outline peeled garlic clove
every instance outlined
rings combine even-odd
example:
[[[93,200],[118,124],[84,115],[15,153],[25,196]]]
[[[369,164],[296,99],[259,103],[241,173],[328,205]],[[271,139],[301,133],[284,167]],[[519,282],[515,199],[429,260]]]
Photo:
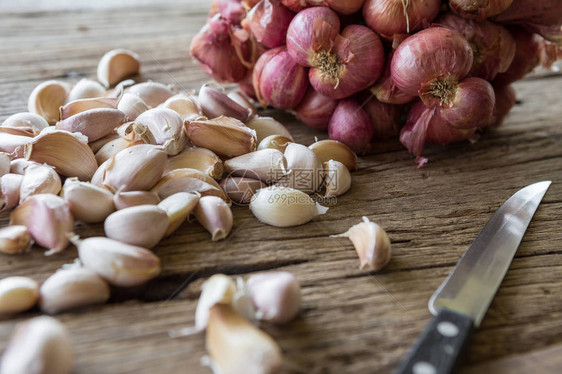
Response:
[[[65,120],[73,116],[86,111],[96,109],[111,109],[116,110],[119,100],[118,98],[100,97],[98,98],[81,99],[69,102],[60,108],[60,121]]]
[[[67,203],[74,218],[84,222],[91,223],[103,222],[108,215],[115,211],[115,207],[113,201],[113,194],[108,191],[87,182],[81,182],[74,178],[68,178],[65,182],[62,193],[62,196]]]
[[[183,192],[198,193],[204,196],[217,196],[229,203],[229,199],[228,198],[218,183],[212,178],[206,174],[196,169],[183,168],[173,170],[165,174],[159,182],[153,187],[151,191],[155,192],[163,199],[178,192]]]
[[[14,128],[19,127],[27,128],[30,127],[36,130],[40,131],[49,126],[49,123],[43,117],[38,114],[29,112],[20,112],[13,115],[9,117],[2,123],[2,127],[10,127]]]
[[[212,178],[216,179],[220,179],[224,171],[222,160],[213,152],[207,149],[198,147],[191,147],[185,149],[180,153],[175,156],[168,158],[166,169],[167,172],[177,169],[187,168],[200,170],[208,175]]]
[[[142,141],[138,141],[127,139],[128,138],[117,137],[104,145],[96,152],[95,157],[98,164],[100,165],[112,157],[119,152],[131,146],[142,144]]]
[[[160,274],[160,262],[159,258],[147,249],[123,243],[118,241],[103,237],[93,237],[82,240],[73,239],[73,243],[77,246],[80,260],[85,267],[92,270],[114,286],[129,287],[140,285],[154,278]]]
[[[233,221],[233,216],[230,207],[221,198],[214,196],[204,196],[200,198],[198,205],[193,209],[193,214],[204,228],[210,233],[213,241],[217,241],[226,238],[232,229]]]
[[[68,103],[76,100],[94,98],[98,98],[104,96],[107,90],[99,83],[91,79],[83,78],[74,85],[68,94],[66,98],[66,103]]]
[[[157,206],[153,205],[140,205],[119,210],[113,213],[106,218],[104,225],[105,234],[108,238],[136,246],[150,249],[157,245],[164,235],[168,227],[169,223],[168,217],[165,211]]]
[[[198,302],[195,315],[195,326],[198,331],[204,330],[207,326],[210,308],[217,304],[231,304],[235,293],[236,293],[236,284],[229,276],[222,274],[215,274],[205,281],[202,285],[202,290]]]
[[[107,135],[102,138],[88,144],[94,154],[98,152],[104,145],[114,140],[119,138],[119,135],[115,134],[116,133],[112,133]]]
[[[27,252],[30,248],[32,244],[32,239],[27,227],[20,225],[11,225],[0,229],[0,253],[11,254],[17,254]]]
[[[148,190],[154,186],[160,179],[164,171],[167,159],[167,155],[162,147],[148,144],[140,144],[125,149],[119,152],[111,158],[106,166],[103,181],[104,186],[113,191],[139,191]]]
[[[279,185],[294,188],[310,194],[316,191],[320,188],[323,178],[324,171],[322,164],[314,152],[307,147],[297,143],[290,143],[286,148],[284,154],[287,164],[287,169],[291,172],[276,183]]]
[[[28,111],[34,113],[41,115],[49,124],[55,124],[59,119],[59,108],[64,105],[67,96],[72,86],[62,81],[50,80],[42,83],[35,87],[30,96],[28,102]]]
[[[0,374],[70,374],[72,369],[72,360],[73,350],[70,336],[64,325],[52,317],[39,316],[22,323],[18,323],[7,347],[0,364]]]
[[[108,284],[92,270],[86,268],[73,266],[73,267],[60,269],[44,281],[40,289],[40,307],[42,312],[49,314],[54,314],[87,306],[104,303],[109,299],[110,291]]]
[[[292,136],[285,126],[273,118],[269,117],[265,117],[255,116],[252,120],[247,123],[248,127],[256,131],[257,141],[258,143],[267,137],[271,135],[280,135],[293,141],[293,137]]]
[[[157,193],[146,191],[117,191],[113,197],[113,202],[117,210],[119,210],[135,206],[144,205],[156,205],[160,203],[160,199]]]
[[[10,173],[11,165],[11,158],[9,154],[2,152],[0,152],[0,177],[6,174]]]
[[[3,152],[11,154],[16,158],[23,157],[24,153],[24,147],[33,141],[33,138],[25,135],[15,135],[10,133],[4,132],[0,132],[0,152]]]
[[[150,107],[155,108],[160,104],[164,102],[171,97],[176,93],[167,85],[157,82],[148,81],[150,82],[145,82],[136,84],[126,89],[126,92],[137,95]]]
[[[14,276],[12,277],[8,277],[0,280],[0,315],[5,314],[19,313],[27,310],[33,307],[37,303],[39,292],[39,286],[35,281],[27,277]]]
[[[138,96],[134,94],[130,93],[124,93],[119,102],[117,108],[126,114],[127,118],[131,121],[135,120],[139,115],[151,108]]]
[[[183,126],[183,120],[181,116],[173,110],[165,108],[153,108],[139,115],[134,122],[133,128],[136,134],[146,143],[151,144],[162,145],[168,154],[173,156],[181,152],[185,147],[187,143],[187,138]]]
[[[281,135],[271,135],[264,138],[258,145],[258,150],[269,149],[274,149],[278,150],[283,153],[288,145],[294,141],[288,138]]]
[[[259,319],[265,320],[269,322],[280,324],[288,323],[296,317],[300,309],[301,303],[300,285],[292,273],[286,272],[265,272],[253,275],[247,280],[246,285],[251,297]]]
[[[386,232],[380,226],[375,223],[370,221],[367,217],[363,217],[363,222],[353,226],[345,233],[338,235],[333,235],[330,237],[348,237],[353,244],[360,260],[360,269],[365,270],[378,271],[389,263],[391,256],[391,245],[390,240]]]
[[[247,95],[240,91],[233,91],[229,93],[228,92],[227,96],[236,103],[250,111],[249,119],[257,114],[257,109],[251,102]]]
[[[221,187],[232,201],[239,204],[248,204],[256,191],[262,188],[266,188],[268,186],[260,180],[250,178],[242,177],[227,177],[220,182]]]
[[[138,74],[140,69],[140,58],[135,52],[123,49],[116,49],[108,52],[102,57],[98,64],[97,71],[97,77],[100,82],[107,87],[113,86],[128,77]]]
[[[23,175],[15,174],[4,174],[0,179],[0,213],[11,210],[18,205],[20,198],[20,187],[23,180]]]
[[[264,332],[253,325],[237,313],[231,305],[225,304],[216,304],[209,310],[209,320],[206,332],[206,347],[211,357],[213,366],[222,374],[253,373],[271,374],[278,372],[282,363],[282,356],[280,348],[274,340]]]
[[[32,195],[41,194],[58,194],[60,191],[62,186],[60,178],[54,169],[48,165],[36,164],[32,164],[27,167],[22,181],[20,187],[20,201],[25,201],[25,199]]]
[[[109,134],[117,127],[125,121],[125,114],[117,109],[100,108],[98,109],[92,109],[76,114],[57,123],[56,128],[60,130],[65,130],[71,132],[77,132],[81,133],[87,137],[89,142],[100,139]]]
[[[225,93],[218,89],[205,84],[200,89],[198,97],[200,105],[204,115],[209,118],[216,118],[221,116],[225,116],[237,119],[243,122],[247,121],[250,115],[250,110],[240,105],[227,96]]]
[[[272,183],[284,177],[287,173],[287,163],[283,153],[274,149],[264,149],[229,159],[224,162],[225,171],[231,176],[235,176],[258,179],[266,183]]]
[[[305,224],[314,218],[327,212],[328,208],[324,207],[317,203],[309,196],[303,192],[292,188],[271,186],[257,191],[250,203],[250,209],[259,221],[273,226],[282,227],[290,227]]]
[[[158,207],[166,212],[169,221],[168,226],[164,235],[164,238],[172,234],[182,223],[186,221],[189,215],[199,202],[200,196],[196,194],[183,192],[179,192],[170,196],[158,203]]]
[[[49,128],[44,130],[28,144],[25,147],[25,158],[38,163],[45,163],[55,168],[58,173],[67,177],[76,177],[82,180],[90,180],[98,167],[95,157],[87,142],[87,138],[80,134]]]
[[[334,140],[322,140],[316,142],[309,146],[309,147],[317,156],[322,163],[332,160],[338,161],[345,165],[350,171],[357,170],[357,156],[349,147],[342,143]]]
[[[257,141],[255,131],[246,126],[241,121],[229,117],[222,116],[209,120],[203,120],[185,121],[186,133],[190,141],[198,147],[206,148],[214,152],[221,157],[234,157],[256,150]]]
[[[326,190],[325,197],[334,197],[342,195],[350,189],[351,185],[351,175],[348,168],[345,165],[338,161],[330,160],[324,164],[326,177],[325,182]]]
[[[174,111],[180,115],[184,120],[194,120],[199,118],[203,116],[202,110],[199,104],[197,96],[192,93],[180,93],[169,98],[159,106],[170,109]]]

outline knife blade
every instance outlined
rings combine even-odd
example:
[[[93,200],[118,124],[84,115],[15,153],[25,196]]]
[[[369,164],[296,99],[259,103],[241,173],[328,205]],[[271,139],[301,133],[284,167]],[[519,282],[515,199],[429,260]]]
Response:
[[[428,306],[434,317],[394,373],[399,374],[447,374],[453,371],[464,347],[474,327],[479,326],[512,261],[527,228],[533,216],[551,183],[550,181],[543,181],[528,186],[515,193],[498,209],[463,255],[449,275],[436,291],[430,299]]]

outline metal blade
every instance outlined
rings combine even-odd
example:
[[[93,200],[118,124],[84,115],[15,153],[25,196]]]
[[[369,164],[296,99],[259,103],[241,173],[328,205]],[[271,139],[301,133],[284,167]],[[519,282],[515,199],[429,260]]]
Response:
[[[473,320],[475,326],[479,326],[497,290],[507,271],[528,226],[537,208],[551,183],[550,181],[544,181],[527,186],[516,193],[501,206],[487,223],[464,254],[448,277],[431,297],[428,307],[431,313],[435,315],[440,308],[445,307],[470,316]]]

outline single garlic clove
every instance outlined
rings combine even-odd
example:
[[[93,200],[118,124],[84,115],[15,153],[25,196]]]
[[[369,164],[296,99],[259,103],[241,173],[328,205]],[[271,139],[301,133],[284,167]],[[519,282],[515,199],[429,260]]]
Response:
[[[119,102],[117,109],[118,109],[125,113],[127,117],[130,121],[134,121],[139,115],[146,111],[150,109],[150,108],[140,97],[135,94],[129,93],[124,93]]]
[[[197,331],[203,331],[207,326],[209,315],[210,308],[217,304],[232,304],[234,296],[236,292],[236,284],[229,276],[222,274],[215,274],[206,280],[202,285],[202,290],[198,302],[195,315],[195,327]]]
[[[116,111],[119,100],[120,99],[116,98],[101,97],[99,98],[81,99],[69,102],[60,108],[60,120],[63,121],[73,116],[86,111],[96,109],[112,109]]]
[[[338,161],[330,160],[324,164],[326,178],[325,183],[326,190],[325,197],[336,197],[344,194],[350,189],[351,185],[351,175],[348,168],[343,164]]]
[[[110,290],[106,281],[104,280],[93,271],[87,268],[72,266],[72,267],[60,269],[44,281],[39,290],[40,296],[40,307],[42,312],[49,314],[54,314],[87,306],[105,303],[109,298],[110,294]]]
[[[38,131],[40,131],[49,126],[49,123],[43,117],[38,114],[29,112],[21,112],[12,115],[5,120],[4,121],[1,126],[4,127],[10,127],[14,128],[21,127],[26,128],[30,127]]]
[[[96,170],[90,181],[90,183],[98,187],[102,188],[104,187],[103,180],[105,175],[106,169],[109,163],[109,159],[108,161],[103,162]]]
[[[252,275],[245,284],[247,288],[257,312],[258,319],[278,324],[284,324],[289,322],[295,318],[300,310],[301,300],[300,285],[292,273],[280,271],[282,272],[265,272]]]
[[[19,136],[33,137],[39,134],[41,132],[32,127],[15,127],[3,126],[5,127],[0,127],[0,133],[6,133]]]
[[[198,97],[200,105],[204,115],[209,118],[216,118],[222,116],[234,118],[246,123],[250,115],[250,109],[240,105],[227,96],[223,91],[207,84],[205,84],[200,89]]]
[[[367,217],[363,217],[363,222],[353,226],[345,233],[338,235],[333,235],[330,237],[348,237],[353,244],[360,260],[360,269],[365,270],[378,271],[389,263],[391,256],[391,245],[390,240],[386,232],[380,226],[375,223],[370,221]]]
[[[213,152],[207,149],[198,147],[190,147],[185,149],[180,153],[175,156],[168,158],[166,169],[167,172],[177,169],[187,168],[192,169],[197,169],[215,179],[220,179],[224,171],[222,160]]]
[[[222,374],[252,373],[270,374],[278,372],[282,363],[282,357],[281,350],[277,343],[267,334],[253,325],[237,313],[231,305],[225,304],[216,304],[209,310],[209,320],[206,332],[206,346],[211,358],[213,366]]]
[[[107,90],[98,82],[94,80],[86,78],[83,78],[74,85],[68,94],[66,98],[66,103],[68,103],[77,100],[93,98],[98,98],[104,96]]]
[[[109,214],[115,211],[115,207],[113,201],[113,194],[110,192],[87,182],[82,182],[74,178],[68,178],[65,182],[61,195],[67,203],[74,218],[84,222],[91,223],[103,222]]]
[[[22,202],[30,196],[38,194],[57,194],[61,191],[62,184],[59,176],[53,168],[47,165],[34,163],[26,167],[23,179],[20,186],[20,202]]]
[[[265,183],[259,180],[245,177],[227,177],[220,182],[220,185],[227,195],[229,199],[238,204],[248,204],[256,191],[262,188],[266,188],[268,186]]]
[[[11,154],[16,158],[23,157],[24,153],[25,146],[33,141],[33,138],[26,135],[15,135],[10,133],[4,132],[0,132],[0,152],[3,152]]]
[[[257,145],[256,132],[248,127],[238,120],[229,117],[222,116],[209,120],[200,120],[186,121],[185,125],[186,129],[186,133],[190,141],[198,147],[206,148],[212,151],[218,155],[227,158],[239,156],[255,150]]]
[[[224,161],[225,170],[229,176],[235,176],[258,179],[266,183],[272,183],[282,178],[287,175],[287,163],[284,155],[280,151],[273,149],[266,149],[258,151],[252,152]]]
[[[113,196],[113,202],[117,210],[119,210],[135,206],[144,205],[156,205],[160,203],[160,199],[158,195],[154,192],[148,191],[117,191]]]
[[[257,139],[258,143],[267,137],[271,135],[280,135],[293,141],[293,137],[292,136],[285,126],[273,118],[269,117],[265,117],[255,116],[252,120],[247,123],[248,127],[256,131]]]
[[[11,157],[8,153],[0,152],[0,177],[6,174],[10,173],[11,165]]]
[[[217,196],[224,200],[229,204],[231,203],[226,194],[215,180],[203,172],[196,169],[183,168],[173,170],[165,174],[162,179],[150,190],[157,193],[161,199],[164,199],[175,193],[182,192],[198,193],[204,196]]]
[[[115,133],[111,133],[95,141],[88,144],[94,154],[98,152],[104,145],[120,137],[116,134]]]
[[[125,114],[119,110],[115,109],[101,108],[84,111],[63,120],[56,124],[56,129],[81,133],[87,137],[89,142],[100,139],[109,134],[117,127],[125,121]]]
[[[134,120],[133,128],[136,134],[146,143],[151,144],[162,145],[168,154],[172,156],[177,154],[184,150],[188,140],[183,127],[184,122],[181,116],[173,110],[165,108],[152,108],[140,115]]]
[[[0,315],[18,313],[25,311],[33,307],[37,303],[39,294],[39,287],[37,282],[27,277],[17,276],[9,277],[0,280]]]
[[[82,240],[73,239],[73,243],[77,246],[80,260],[85,267],[94,271],[112,285],[123,287],[130,287],[140,285],[154,278],[160,274],[160,259],[149,250],[103,237],[92,237]]]
[[[282,227],[290,227],[304,224],[318,216],[326,213],[329,209],[315,202],[310,196],[303,192],[292,188],[271,186],[257,191],[250,203],[250,209],[259,221],[273,226]]]
[[[56,123],[60,119],[59,108],[64,105],[67,96],[72,86],[67,83],[54,80],[50,80],[42,83],[35,87],[30,96],[28,102],[28,108],[29,112],[35,113],[40,115],[51,125]]]
[[[123,49],[115,49],[106,53],[99,62],[97,68],[97,77],[100,82],[107,87],[112,86],[131,76],[138,74],[140,70],[140,58],[135,52]]]
[[[204,196],[200,198],[198,205],[193,209],[193,214],[204,228],[210,233],[213,241],[225,239],[231,231],[233,223],[233,216],[230,207],[221,198],[214,196]]]
[[[22,175],[22,177],[25,173],[25,170],[29,165],[36,164],[35,162],[27,160],[22,158],[17,158],[19,159],[15,159],[10,162],[10,173]]]
[[[21,184],[23,180],[23,175],[9,173],[0,177],[0,213],[8,211],[14,208],[18,205],[20,198],[20,190]]]
[[[184,222],[185,222],[190,214],[199,202],[200,196],[196,194],[184,192],[180,192],[170,196],[158,203],[158,207],[166,212],[169,220],[168,226],[164,235],[164,238],[170,235]]]
[[[136,246],[150,249],[157,245],[164,235],[169,225],[169,220],[166,211],[154,205],[140,205],[119,210],[108,216],[105,221],[104,226],[105,233],[108,238]]]
[[[179,114],[184,120],[193,120],[201,118],[203,115],[202,110],[199,104],[197,96],[192,93],[180,93],[168,98],[165,102],[160,105],[160,107],[167,108],[172,110]]]
[[[0,374],[70,374],[72,369],[73,346],[69,333],[62,323],[49,316],[39,316],[22,323],[18,323],[2,358],[0,365]]]
[[[309,147],[317,156],[322,163],[332,160],[338,161],[345,165],[350,171],[357,170],[357,156],[349,147],[342,143],[334,140],[322,140],[316,142],[309,146]]]
[[[128,138],[118,137],[110,141],[104,145],[96,152],[95,157],[98,164],[100,165],[121,151],[129,147],[136,145],[143,144],[142,141],[128,139]]]
[[[126,89],[125,93],[126,92],[137,95],[150,107],[155,108],[160,104],[164,102],[171,97],[176,93],[167,85],[157,82],[148,81],[150,82],[145,82],[136,84]]]
[[[248,96],[241,91],[233,91],[227,94],[227,96],[232,100],[241,106],[249,110],[250,114],[249,118],[251,118],[257,114],[257,109],[251,102]]]
[[[297,143],[290,143],[286,148],[284,154],[287,164],[287,169],[291,172],[275,183],[280,186],[294,188],[309,194],[313,193],[319,189],[323,180],[324,172],[322,164],[314,152],[307,147]]]
[[[264,138],[258,145],[258,150],[269,149],[274,149],[278,150],[283,153],[288,145],[294,141],[288,138],[281,135],[271,135]]]
[[[20,225],[11,225],[0,229],[0,253],[9,254],[17,254],[27,252],[30,248],[32,244],[32,239],[27,227]]]

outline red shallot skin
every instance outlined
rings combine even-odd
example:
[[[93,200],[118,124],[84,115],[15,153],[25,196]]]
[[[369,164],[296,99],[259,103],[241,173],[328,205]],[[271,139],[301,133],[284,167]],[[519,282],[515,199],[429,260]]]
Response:
[[[380,140],[388,139],[397,137],[399,135],[402,123],[401,122],[401,118],[404,111],[404,105],[395,105],[381,102],[374,97],[368,90],[359,94],[359,102],[364,111],[367,113],[374,130],[373,139]]]
[[[469,73],[473,63],[473,54],[471,46],[461,34],[456,31],[443,27],[429,27],[409,37],[401,43],[395,51],[391,63],[391,76],[397,87],[405,93],[411,95],[417,95],[427,85],[436,80],[441,80],[455,83],[459,81]]]
[[[320,94],[311,87],[310,87],[302,101],[295,109],[297,119],[310,127],[322,130],[327,130],[331,117],[337,106],[337,100]]]
[[[560,0],[513,0],[512,4],[503,12],[495,17],[494,17],[493,21],[500,23],[527,23],[541,25],[560,25],[562,22],[562,5]]]
[[[340,141],[349,147],[355,152],[359,154],[363,154],[367,152],[369,148],[369,144],[374,132],[373,127],[366,113],[354,99],[349,98],[340,101],[335,110],[330,121],[328,130],[330,139]]]
[[[212,0],[209,12],[209,16],[210,18],[216,15],[216,14],[220,14],[223,18],[231,22],[236,25],[239,25],[242,20],[246,15],[246,11],[240,0]]]
[[[494,87],[496,102],[492,118],[491,126],[498,126],[502,124],[505,118],[516,102],[516,92],[512,85],[499,85]]]
[[[252,72],[248,72],[248,73],[243,79],[238,82],[239,89],[247,96],[255,100],[257,100],[257,96],[253,86],[252,80],[253,74]]]
[[[385,39],[391,39],[397,34],[408,34],[430,25],[438,14],[441,6],[441,0],[366,0],[363,9],[363,16],[368,26],[375,31]],[[406,7],[407,13],[404,12],[404,7]]]
[[[286,7],[292,11],[297,13],[303,10],[304,9],[309,7],[308,1],[306,0],[280,0],[281,3]],[[318,6],[319,5],[324,5],[323,2],[319,2]]]
[[[250,30],[258,42],[268,48],[273,48],[281,46],[285,44],[287,30],[291,21],[295,15],[294,13],[280,3],[279,0],[262,0],[248,12],[247,19]]]
[[[449,6],[452,12],[464,18],[481,21],[499,14],[508,8],[512,4],[513,0],[449,0]]]
[[[348,15],[356,12],[360,10],[366,0],[324,0],[323,2],[329,7],[335,11],[341,14]],[[314,2],[309,0],[309,3]]]
[[[375,96],[378,101],[390,104],[405,104],[413,101],[418,97],[416,96],[406,94],[396,87],[392,78],[390,69],[392,58],[394,51],[391,51],[388,55],[385,64],[385,68],[381,76],[370,89],[370,92]]]
[[[316,90],[325,96],[340,99],[348,97],[369,87],[378,79],[382,72],[385,58],[383,46],[381,40],[373,31],[366,27],[358,25],[352,25],[346,27],[336,41],[334,52],[324,56],[325,59],[319,58],[309,72],[310,83]]]

